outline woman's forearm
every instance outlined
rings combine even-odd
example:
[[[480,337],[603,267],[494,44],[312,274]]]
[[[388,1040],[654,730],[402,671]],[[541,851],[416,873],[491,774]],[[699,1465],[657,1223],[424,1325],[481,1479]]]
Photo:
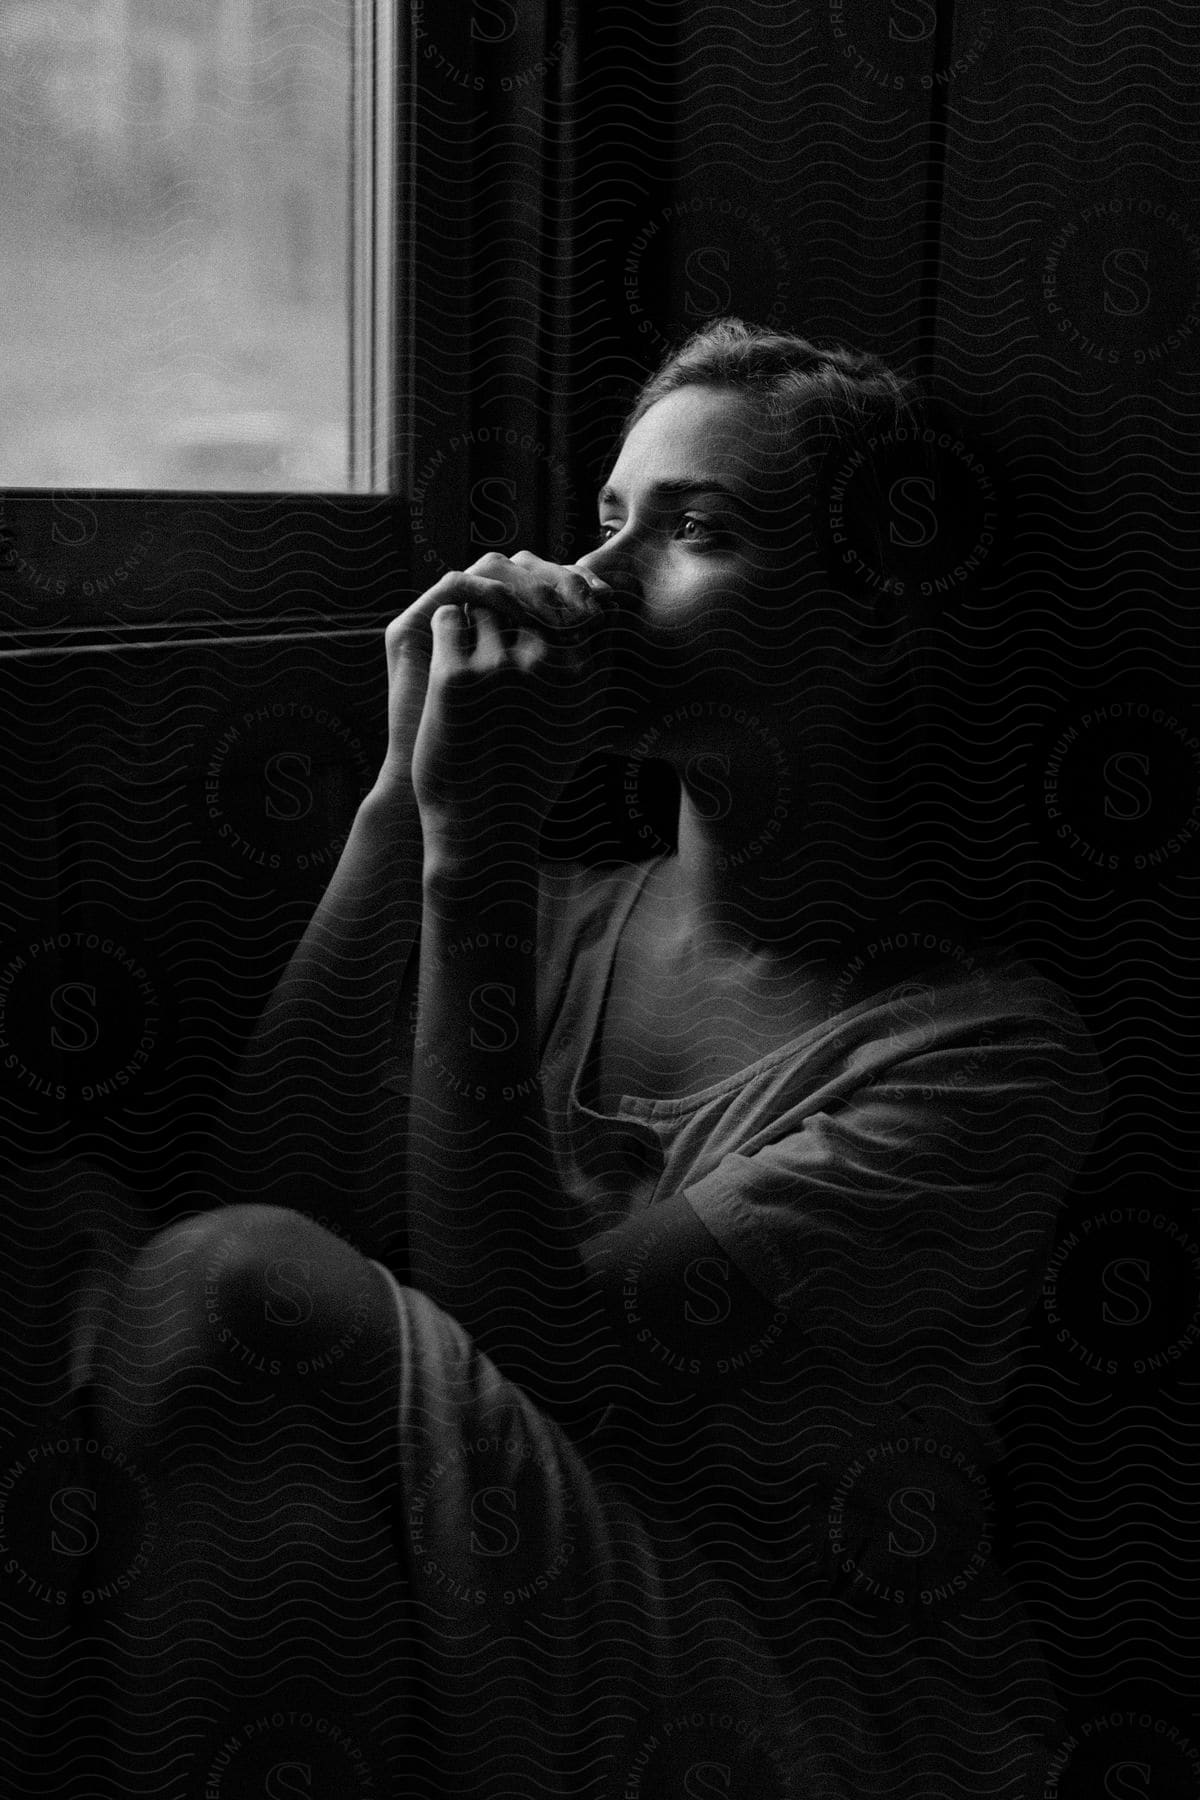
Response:
[[[392,1049],[398,987],[420,929],[422,850],[420,816],[411,792],[400,786],[373,790],[360,805],[339,862],[311,922],[264,1011],[232,1087],[224,1153],[254,1184],[257,1197],[294,1205],[310,1194],[336,1194],[361,1151],[363,1125],[377,1102],[381,1069]]]
[[[599,1298],[580,1257],[581,1222],[561,1188],[552,1157],[540,1081],[536,979],[538,913],[535,851],[527,847],[524,857],[510,842],[485,862],[478,854],[432,855],[426,867],[409,1127],[409,1249],[413,1282],[458,1319],[502,1370],[551,1411],[573,1423],[590,1398],[589,1369],[597,1359],[603,1330]]]
[[[247,1071],[260,1060],[273,1063],[280,1050],[301,1053],[306,1039],[314,1054],[336,1047],[339,1071],[351,1084],[377,1076],[381,1060],[390,1048],[391,1015],[400,976],[420,929],[422,842],[419,813],[411,794],[386,795],[373,790],[361,803],[341,857],[316,912],[272,996],[248,1052]]]

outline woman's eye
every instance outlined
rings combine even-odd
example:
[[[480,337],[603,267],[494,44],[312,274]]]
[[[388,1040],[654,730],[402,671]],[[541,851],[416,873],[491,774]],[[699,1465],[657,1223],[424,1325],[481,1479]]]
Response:
[[[690,541],[694,542],[716,538],[719,534],[717,529],[710,521],[692,514],[682,515],[677,529]],[[688,527],[695,528],[689,532]]]
[[[680,517],[675,529],[689,542],[715,541],[721,534],[717,526],[712,522],[697,515],[685,514]],[[612,536],[620,532],[622,526],[608,521],[598,527],[596,545],[602,545],[610,541]]]

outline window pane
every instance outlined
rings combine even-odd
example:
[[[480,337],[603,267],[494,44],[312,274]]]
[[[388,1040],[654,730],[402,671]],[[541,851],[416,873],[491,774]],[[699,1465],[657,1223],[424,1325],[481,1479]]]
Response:
[[[0,0],[0,483],[17,486],[350,490],[350,330],[349,258],[354,0]]]

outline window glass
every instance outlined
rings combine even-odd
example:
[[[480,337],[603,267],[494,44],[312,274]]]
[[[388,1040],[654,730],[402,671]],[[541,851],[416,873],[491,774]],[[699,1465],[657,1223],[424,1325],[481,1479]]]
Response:
[[[0,0],[0,484],[36,487],[349,490],[351,117],[355,0]]]

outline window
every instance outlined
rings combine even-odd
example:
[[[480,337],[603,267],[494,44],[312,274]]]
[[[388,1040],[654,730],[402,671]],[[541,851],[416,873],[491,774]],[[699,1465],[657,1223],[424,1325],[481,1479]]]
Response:
[[[0,185],[5,254],[0,269],[0,417],[0,485],[21,488],[382,493],[392,484],[394,295],[392,238],[396,70],[394,0],[34,0],[0,0],[0,98],[6,126]]]

